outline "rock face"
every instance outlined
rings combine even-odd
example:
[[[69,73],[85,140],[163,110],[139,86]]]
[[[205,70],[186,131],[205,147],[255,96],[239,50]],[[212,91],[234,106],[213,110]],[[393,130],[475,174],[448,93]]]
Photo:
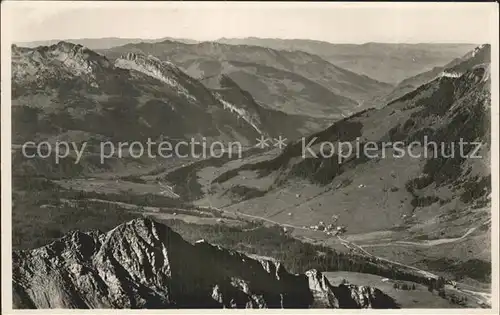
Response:
[[[189,101],[196,102],[197,98],[188,91],[197,89],[193,87],[193,79],[186,75],[172,63],[167,61],[162,61],[151,55],[147,56],[143,54],[130,52],[115,60],[115,66],[124,69],[135,70],[159,80],[165,83],[182,95]],[[222,108],[236,115],[236,117],[241,118],[260,134],[262,133],[259,127],[260,123],[260,118],[258,114],[236,105],[224,99],[220,93],[214,91],[215,100],[220,103]],[[186,86],[191,87],[189,90]]]
[[[414,76],[409,77],[403,80],[397,85],[393,91],[384,97],[385,101],[389,102],[397,99],[414,90],[420,86],[433,80],[440,77],[458,78],[459,77],[476,66],[490,63],[491,59],[491,45],[487,44],[484,44],[477,47],[459,58],[455,58],[450,62],[442,66],[435,67],[432,69]]]
[[[56,241],[41,248],[13,253],[13,304],[15,308],[306,308],[310,307],[333,308],[393,308],[397,306],[393,300],[377,289],[347,285],[333,287],[319,271],[312,270],[300,275],[289,274],[281,264],[268,260],[259,260],[203,242],[198,242],[193,245],[185,241],[168,227],[148,219],[136,219],[119,226],[107,233],[95,232],[73,232]]]
[[[175,90],[180,94],[185,96],[189,101],[197,101],[196,97],[189,93],[189,91],[177,80],[182,79],[185,81],[190,81],[188,76],[184,74],[171,63],[166,61],[162,61],[153,56],[146,56],[141,54],[129,53],[115,60],[115,67],[138,71],[157,79],[165,83]]]
[[[95,88],[98,86],[96,76],[105,69],[111,68],[112,64],[105,57],[94,52],[82,46],[62,41],[57,44],[41,47],[38,49],[30,49],[14,46],[12,48],[12,71],[13,81],[19,84],[34,83],[41,87],[46,83],[47,79],[60,80],[73,76],[78,76]]]

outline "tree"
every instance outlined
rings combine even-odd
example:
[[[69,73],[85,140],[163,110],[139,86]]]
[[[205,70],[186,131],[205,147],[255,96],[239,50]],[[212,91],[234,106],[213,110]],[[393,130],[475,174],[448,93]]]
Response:
[[[428,284],[428,290],[429,292],[433,292],[434,288],[434,283],[433,278]]]
[[[440,289],[444,288],[445,282],[445,281],[444,277],[441,276],[437,279],[436,284],[436,289]]]
[[[438,290],[438,295],[443,298],[446,298],[445,290],[441,288],[441,289]]]

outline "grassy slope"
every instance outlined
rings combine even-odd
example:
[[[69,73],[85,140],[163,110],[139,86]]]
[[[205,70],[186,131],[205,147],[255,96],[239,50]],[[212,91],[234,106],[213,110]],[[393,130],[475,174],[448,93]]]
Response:
[[[404,290],[394,288],[394,283],[400,281],[381,281],[385,278],[375,275],[351,272],[337,271],[335,272],[325,272],[325,275],[330,282],[334,285],[339,284],[344,280],[346,280],[350,283],[358,285],[364,285],[378,288],[379,289],[393,298],[403,308],[459,308],[460,306],[451,302],[450,300],[439,297],[436,292],[429,292],[426,286],[415,284],[415,290]],[[472,302],[469,306],[476,307]]]
[[[361,244],[388,243],[398,240],[418,240],[425,236],[430,239],[453,238],[462,237],[470,228],[483,225],[489,210],[484,207],[489,187],[487,162],[475,159],[415,159],[407,156],[403,158],[360,159],[352,158],[339,166],[335,155],[330,159],[301,159],[300,143],[288,147],[279,155],[262,159],[258,162],[242,161],[238,164],[213,167],[209,173],[201,170],[197,173],[203,183],[212,182],[209,196],[198,201],[203,204],[210,203],[229,211],[242,212],[297,226],[316,224],[320,221],[328,222],[335,213],[339,218],[338,224],[347,225],[348,233],[361,239]],[[483,140],[483,155],[488,156],[489,140],[488,121],[489,87],[487,82],[480,82],[484,70],[477,69],[460,79],[442,78],[424,86],[382,109],[363,112],[335,124],[326,130],[315,135],[322,141],[352,141],[358,136],[363,141],[413,141],[427,135],[432,140],[447,143],[463,138],[467,141]],[[451,244],[438,246],[429,258],[425,254],[430,248],[391,246],[371,247],[367,250],[411,263],[420,263],[427,259],[430,266],[437,266],[429,260],[440,258],[439,248],[451,253]],[[489,258],[483,255],[484,247],[458,242],[452,244],[464,247],[462,251],[454,251],[453,259],[458,263],[467,261],[469,257],[480,257],[487,262]],[[226,191],[237,185],[267,191],[266,195],[243,201],[237,197],[231,199]],[[478,279],[487,278],[487,270],[483,270]],[[383,232],[384,240],[376,234],[366,233]],[[487,232],[477,229],[479,237]],[[386,156],[391,156],[392,152],[389,148]],[[326,235],[323,240],[329,242]]]

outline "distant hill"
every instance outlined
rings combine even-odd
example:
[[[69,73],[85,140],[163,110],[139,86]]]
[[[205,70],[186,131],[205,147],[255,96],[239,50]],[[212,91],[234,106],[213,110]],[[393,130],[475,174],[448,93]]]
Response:
[[[422,72],[444,64],[455,58],[460,57],[478,45],[473,43],[455,44],[428,43],[414,44],[370,43],[360,44],[340,44],[314,40],[296,39],[278,39],[249,37],[240,39],[234,38],[221,38],[217,42],[235,45],[252,45],[290,51],[299,50],[320,56],[333,64],[357,73],[366,75],[379,81],[396,84],[407,78]]]
[[[206,42],[195,44],[186,44],[170,41],[154,43],[130,44],[99,51],[111,59],[128,52],[139,52],[153,55],[162,60],[167,60],[177,65],[194,78],[201,79],[212,76],[225,75],[229,77],[234,81],[244,90],[248,91],[258,103],[269,108],[282,111],[288,114],[295,114],[314,117],[341,117],[370,106],[369,101],[375,97],[384,95],[392,89],[390,85],[376,81],[366,76],[360,75],[336,66],[316,55],[299,51],[282,51],[255,46],[229,45],[212,42]]]
[[[93,50],[100,49],[108,49],[116,46],[120,46],[131,43],[139,43],[144,42],[149,43],[160,42],[165,40],[169,40],[176,41],[189,44],[197,43],[197,41],[189,39],[167,37],[156,39],[127,38],[126,38],[109,37],[105,38],[93,38],[71,39],[58,39],[41,41],[23,42],[19,42],[13,43],[18,46],[32,48],[40,46],[50,46],[56,44],[61,41],[77,44],[81,45]]]

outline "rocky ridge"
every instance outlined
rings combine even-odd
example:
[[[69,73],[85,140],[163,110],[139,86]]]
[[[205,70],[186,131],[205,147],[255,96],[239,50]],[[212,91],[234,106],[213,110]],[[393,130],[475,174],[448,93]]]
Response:
[[[114,65],[106,58],[82,46],[62,41],[58,43],[50,46],[43,46],[38,49],[30,49],[19,47],[13,45],[12,50],[12,67],[13,81],[18,83],[37,82],[41,86],[44,78],[60,79],[69,76],[80,76],[93,87],[98,88],[96,73],[103,69],[110,68]],[[59,64],[64,67],[54,67],[54,64]]]
[[[190,93],[186,86],[192,85],[194,80],[185,74],[177,67],[169,61],[161,60],[154,56],[138,53],[130,52],[125,55],[115,60],[115,66],[119,68],[138,71],[142,73],[157,79],[165,83],[177,91],[181,95],[182,95],[189,101],[194,102],[198,101],[196,97]],[[228,101],[218,92],[212,91],[214,97],[223,109],[244,120],[258,133],[262,134],[260,118],[257,113],[251,113],[244,108]]]
[[[241,253],[229,250],[201,241],[191,245],[167,226],[148,219],[141,218],[127,222],[106,233],[97,231],[85,232],[75,231],[43,247],[31,250],[13,252],[13,304],[15,308],[254,308],[394,308],[398,305],[389,297],[377,289],[362,286],[348,285],[332,286],[319,271],[311,270],[303,274],[290,274],[280,263],[269,260],[251,258]]]
[[[433,69],[405,79],[400,82],[393,91],[384,97],[386,102],[392,101],[410,92],[420,86],[437,78],[442,77],[458,78],[466,72],[476,66],[487,64],[491,61],[491,45],[487,44],[481,44],[459,58],[456,58],[450,62],[442,66],[434,67]]]
[[[115,67],[138,71],[155,78],[167,84],[171,87],[175,89],[189,100],[193,101],[197,101],[196,97],[190,94],[187,89],[176,80],[176,77],[182,76],[185,80],[189,80],[187,76],[185,75],[177,68],[173,64],[166,61],[162,61],[152,55],[146,56],[141,54],[131,53],[127,53],[126,55],[115,60]]]

